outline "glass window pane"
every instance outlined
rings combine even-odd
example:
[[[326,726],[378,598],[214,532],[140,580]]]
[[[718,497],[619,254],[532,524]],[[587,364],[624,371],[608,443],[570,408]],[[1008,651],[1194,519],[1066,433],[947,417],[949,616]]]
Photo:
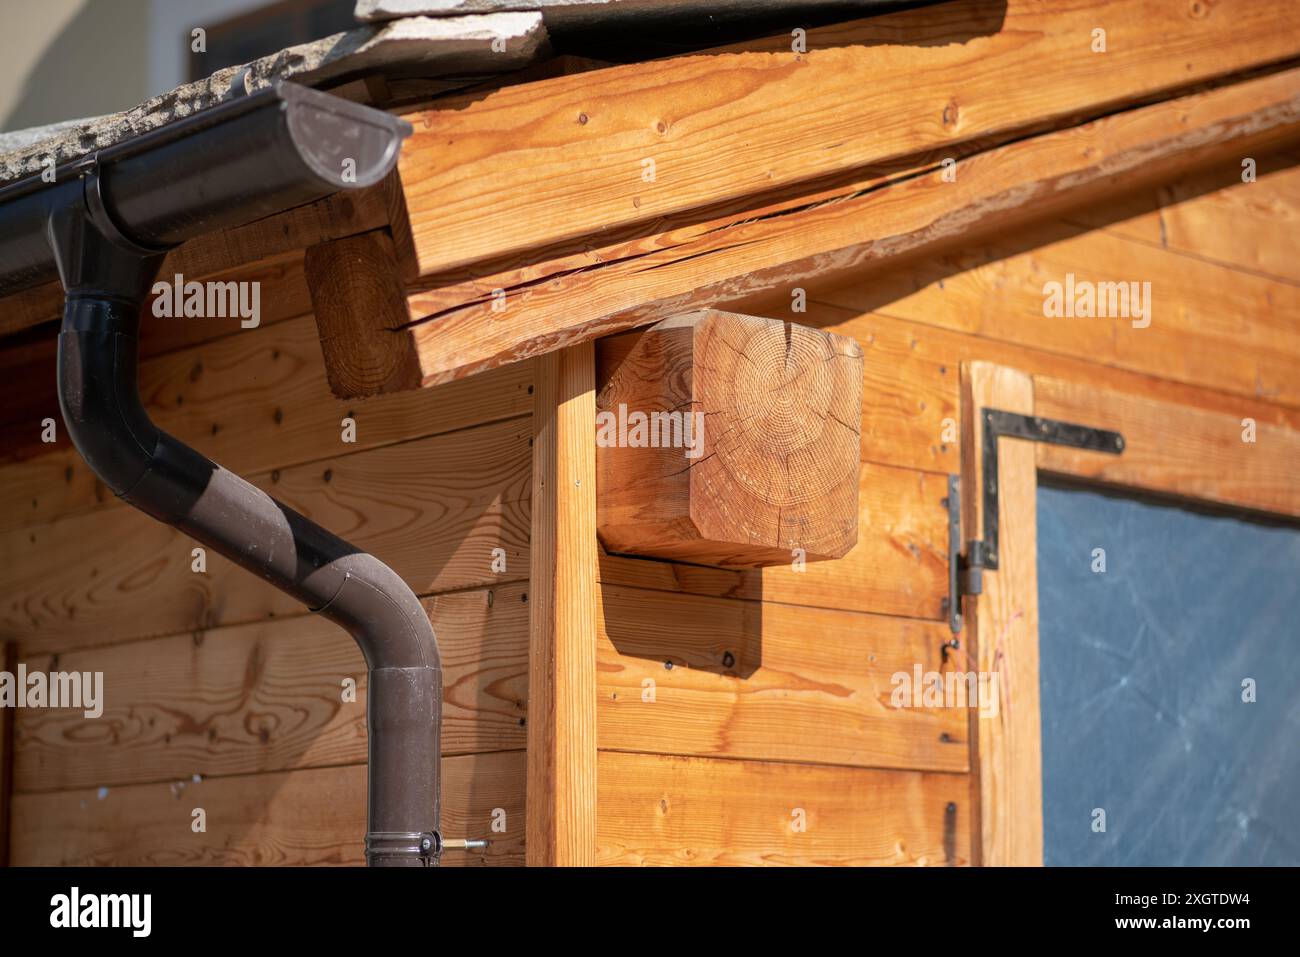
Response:
[[[1300,789],[1300,530],[1084,490],[1039,486],[1038,501],[1041,708],[1042,712],[1045,862],[1051,865],[1300,865],[1300,833],[1295,808]]]

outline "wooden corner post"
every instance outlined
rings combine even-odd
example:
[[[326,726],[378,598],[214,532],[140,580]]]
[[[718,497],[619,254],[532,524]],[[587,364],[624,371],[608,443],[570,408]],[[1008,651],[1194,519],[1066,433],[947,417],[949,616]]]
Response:
[[[530,866],[587,866],[596,863],[596,609],[597,547],[596,530],[594,350],[591,342],[541,356],[537,361],[534,412],[530,613],[526,860]]]

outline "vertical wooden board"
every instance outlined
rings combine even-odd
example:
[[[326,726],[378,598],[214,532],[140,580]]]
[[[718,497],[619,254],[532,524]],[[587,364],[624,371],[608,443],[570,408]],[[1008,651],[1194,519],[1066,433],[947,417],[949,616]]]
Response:
[[[106,788],[18,794],[14,804],[13,863],[20,866],[363,865],[367,766],[350,766]],[[447,852],[444,865],[523,863],[524,753],[516,751],[458,756],[443,761],[442,828],[445,836],[487,838],[491,843],[485,852]],[[196,808],[203,808],[206,831],[193,831]],[[491,829],[493,820],[503,821],[505,831]]]
[[[1043,853],[1040,715],[1039,708],[1036,499],[1036,451],[1033,442],[1004,438],[999,445],[998,570],[984,570],[982,595],[966,599],[966,667],[996,677],[997,708],[971,712],[972,797],[975,810],[974,859],[984,865],[1042,865]],[[985,409],[1034,414],[1033,382],[1025,373],[986,363],[963,364],[963,522],[967,539],[984,537],[983,433],[980,417]]]
[[[776,865],[956,865],[969,863],[968,775],[862,769],[603,752],[599,762],[599,863],[603,865]]]
[[[82,709],[26,708],[16,713],[15,780],[19,791],[44,791],[208,777],[346,764],[366,761],[367,671],[356,643],[342,629],[318,616],[303,615],[288,619],[77,651],[25,660],[29,671],[102,672],[102,715],[88,719]],[[525,582],[517,582],[491,590],[463,591],[424,600],[423,604],[436,629],[443,660],[445,693],[441,744],[445,755],[525,747],[528,611]],[[355,699],[344,700],[344,681],[355,681]]]
[[[597,568],[595,450],[595,372],[592,342],[544,356],[537,363],[534,417],[533,473],[528,750],[528,863],[533,866],[582,866],[594,863],[596,840],[596,640],[595,617]]]
[[[942,645],[949,637],[946,624],[763,602],[674,594],[608,585],[602,587],[599,631],[599,745],[603,749],[704,756],[965,772],[970,765],[966,715],[960,708],[925,708],[895,701],[896,675],[951,670],[942,660]]]

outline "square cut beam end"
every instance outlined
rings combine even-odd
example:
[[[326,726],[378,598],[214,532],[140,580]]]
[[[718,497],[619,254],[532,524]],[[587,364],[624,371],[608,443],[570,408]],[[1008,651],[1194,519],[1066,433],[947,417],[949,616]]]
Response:
[[[710,309],[669,318],[647,328],[602,340],[597,343],[597,522],[600,539],[607,551],[729,567],[754,567],[841,558],[856,544],[864,352],[853,339],[786,322]]]

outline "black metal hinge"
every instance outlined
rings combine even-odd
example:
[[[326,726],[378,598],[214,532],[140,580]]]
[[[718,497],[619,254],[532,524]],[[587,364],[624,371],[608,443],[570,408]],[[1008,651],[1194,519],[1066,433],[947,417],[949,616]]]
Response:
[[[979,595],[982,591],[982,571],[998,569],[999,491],[998,440],[1003,437],[1059,445],[1112,454],[1121,454],[1126,446],[1121,433],[1046,418],[987,408],[978,411],[983,433],[982,461],[984,538],[969,541],[964,557],[960,552],[960,478],[949,474],[947,505],[949,525],[949,594],[947,610],[951,630],[955,634],[962,629],[961,600],[962,595]]]

